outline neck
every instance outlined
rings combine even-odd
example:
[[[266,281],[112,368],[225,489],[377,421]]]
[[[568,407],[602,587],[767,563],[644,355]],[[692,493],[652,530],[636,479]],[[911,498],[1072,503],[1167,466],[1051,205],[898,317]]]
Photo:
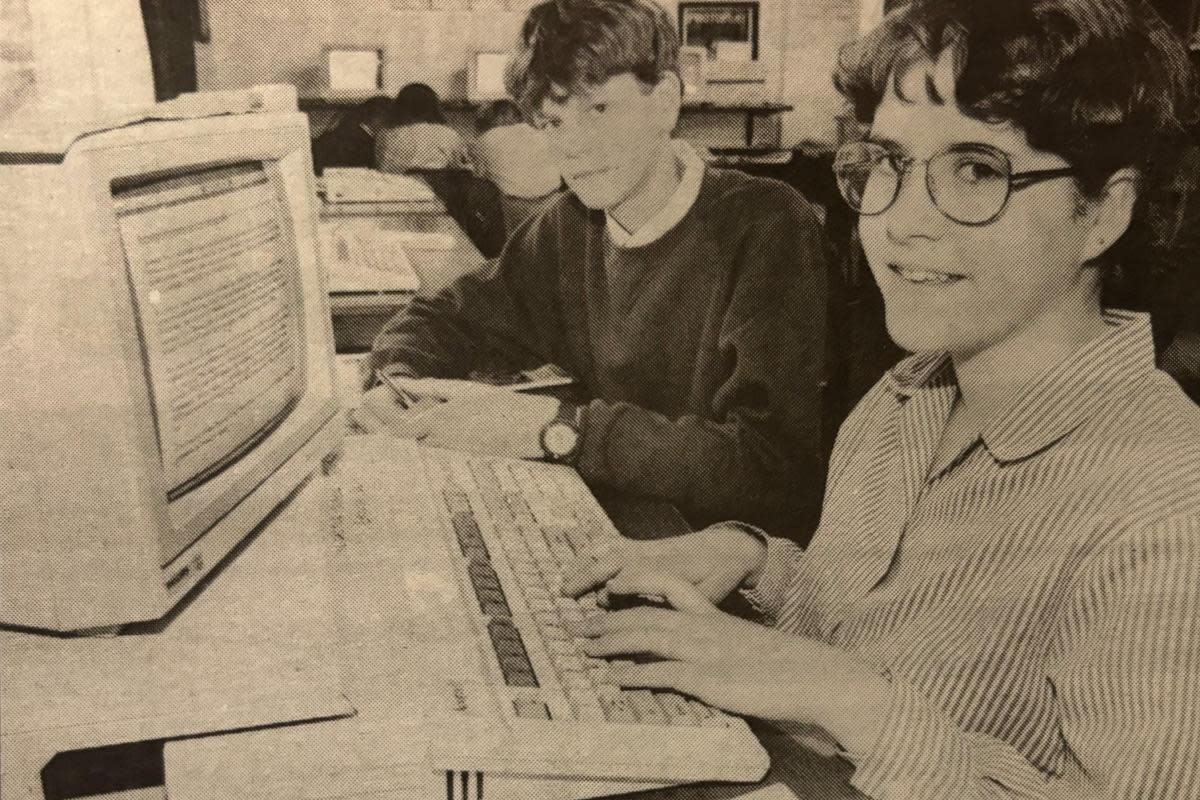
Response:
[[[952,354],[956,377],[960,392],[961,410],[970,419],[980,424],[1012,405],[1027,384],[1048,368],[1064,360],[1106,330],[1102,311],[1095,297],[1072,298],[1069,304],[1045,311],[1035,319],[997,344],[970,354]]]
[[[669,140],[664,140],[652,166],[631,193],[608,212],[627,232],[635,232],[665,207],[681,182],[682,169]]]

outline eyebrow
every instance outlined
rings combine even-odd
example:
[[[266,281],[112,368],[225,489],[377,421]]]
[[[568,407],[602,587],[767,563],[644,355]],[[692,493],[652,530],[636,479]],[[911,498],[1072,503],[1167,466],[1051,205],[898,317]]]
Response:
[[[980,150],[993,151],[1001,153],[1012,160],[1015,156],[999,146],[987,142],[977,141],[961,141],[951,143],[941,148],[937,152],[951,152],[975,149]],[[910,150],[897,141],[886,137],[880,137],[868,134],[863,140],[880,146],[907,154]]]
[[[864,139],[864,141],[882,146],[890,150],[894,150],[906,153],[909,151],[902,144],[892,139],[885,137],[880,137],[869,134]]]

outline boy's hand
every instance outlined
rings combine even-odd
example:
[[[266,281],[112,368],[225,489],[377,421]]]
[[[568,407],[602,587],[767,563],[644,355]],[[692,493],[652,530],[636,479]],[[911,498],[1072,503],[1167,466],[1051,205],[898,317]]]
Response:
[[[356,416],[361,427],[372,431],[387,430],[400,437],[416,439],[429,446],[487,455],[514,458],[541,458],[544,454],[541,445],[541,430],[557,413],[559,400],[549,397],[521,394],[499,387],[468,381],[436,379],[403,379],[402,386],[420,399],[408,410],[398,402],[394,391],[387,386],[376,387],[364,395],[362,405],[367,412]]]
[[[423,435],[418,437],[424,445],[487,455],[514,458],[540,458],[545,455],[541,445],[541,431],[557,414],[559,401],[551,397],[522,394],[489,386],[485,391],[454,396],[421,416],[418,423]]]

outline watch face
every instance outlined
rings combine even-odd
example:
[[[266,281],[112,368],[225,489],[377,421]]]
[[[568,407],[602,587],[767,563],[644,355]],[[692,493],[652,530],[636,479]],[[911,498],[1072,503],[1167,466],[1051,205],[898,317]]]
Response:
[[[563,457],[571,454],[577,446],[579,441],[579,433],[570,425],[564,422],[558,422],[550,425],[546,428],[544,440],[545,447],[554,457]]]

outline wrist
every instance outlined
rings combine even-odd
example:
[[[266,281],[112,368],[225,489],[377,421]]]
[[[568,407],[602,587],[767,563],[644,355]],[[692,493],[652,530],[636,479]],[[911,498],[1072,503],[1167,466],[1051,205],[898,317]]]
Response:
[[[865,756],[874,750],[888,718],[894,701],[894,690],[890,681],[861,661],[838,650],[843,657],[837,667],[827,674],[838,676],[833,686],[826,686],[833,691],[825,691],[820,723],[837,741],[843,750],[852,756]]]
[[[564,401],[556,404],[556,411],[546,422],[541,429],[538,439],[546,460],[574,467],[578,462],[582,450],[584,418],[586,407]]]
[[[757,529],[743,523],[729,522],[713,526],[729,532],[731,544],[731,557],[744,567],[743,578],[739,584],[740,588],[751,590],[755,587],[766,565],[768,549],[765,535]]]

